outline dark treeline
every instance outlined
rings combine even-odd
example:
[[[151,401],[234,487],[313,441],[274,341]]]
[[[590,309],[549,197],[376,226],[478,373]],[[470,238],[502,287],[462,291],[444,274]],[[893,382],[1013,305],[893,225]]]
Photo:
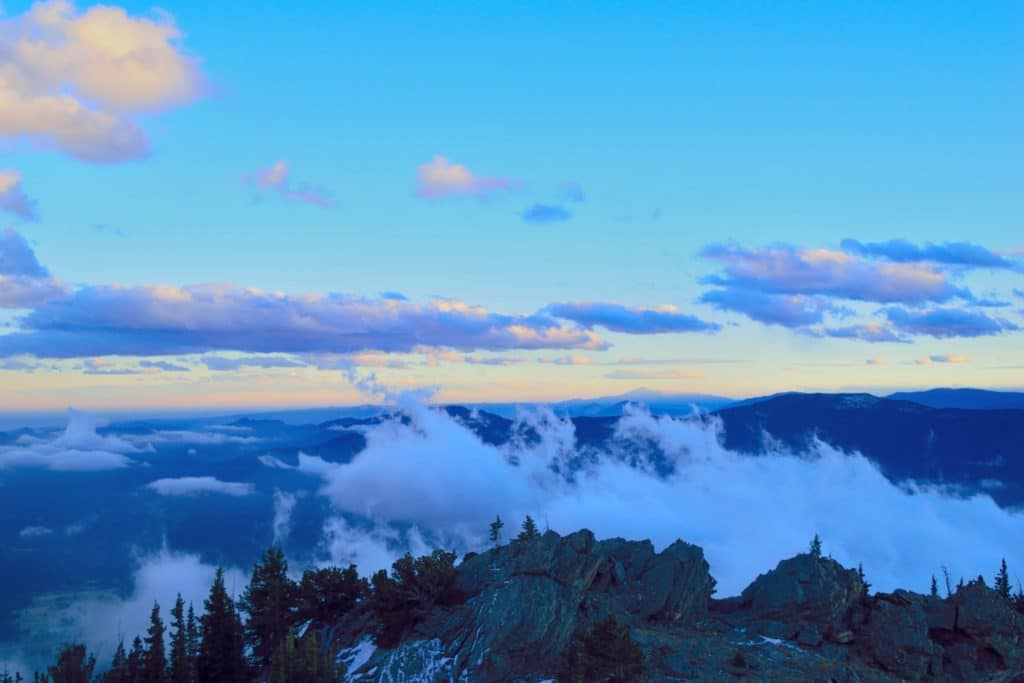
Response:
[[[383,646],[396,644],[430,609],[451,599],[450,590],[455,577],[455,553],[439,550],[417,559],[408,554],[396,561],[390,573],[382,570],[367,579],[359,576],[356,565],[306,570],[297,582],[288,577],[288,562],[280,548],[270,547],[253,568],[250,581],[236,603],[225,588],[223,569],[219,568],[200,615],[179,596],[165,625],[159,604],[152,605],[149,629],[127,643],[122,639],[105,671],[97,675],[97,662],[82,643],[63,646],[53,664],[31,678],[34,683],[247,683],[256,680],[278,683],[293,681],[332,683],[344,677],[344,667],[337,662],[338,649],[328,636],[331,627],[356,612],[364,614],[377,642]],[[25,679],[19,674],[0,673],[0,683],[19,683]]]
[[[463,598],[454,592],[456,553],[441,550],[416,558],[408,553],[394,562],[390,572],[380,570],[368,578],[360,577],[356,565],[305,570],[298,582],[289,578],[287,561],[280,547],[270,547],[253,567],[250,581],[236,603],[225,588],[223,569],[219,567],[200,615],[179,596],[170,611],[169,626],[163,621],[159,604],[153,604],[147,633],[135,635],[129,646],[121,639],[107,669],[99,674],[96,658],[80,642],[63,646],[45,673],[34,673],[32,683],[285,683],[293,680],[308,683],[333,683],[344,678],[345,668],[338,660],[339,646],[330,638],[338,625],[350,619],[359,631],[371,633],[378,647],[394,647],[436,607],[457,604]],[[611,614],[589,630],[578,634],[565,654],[559,681],[642,680],[642,652]],[[994,577],[994,589],[1016,609],[1024,614],[1024,588],[1012,590],[1005,559]],[[541,535],[534,521],[528,516],[512,543],[529,543]],[[496,548],[501,547],[503,522],[498,517],[490,526],[490,537]],[[963,586],[963,579],[955,588],[943,567],[947,598]],[[22,683],[21,674],[0,673],[0,683]],[[816,535],[808,552],[820,557],[822,543]],[[931,593],[938,595],[938,583],[933,575]]]

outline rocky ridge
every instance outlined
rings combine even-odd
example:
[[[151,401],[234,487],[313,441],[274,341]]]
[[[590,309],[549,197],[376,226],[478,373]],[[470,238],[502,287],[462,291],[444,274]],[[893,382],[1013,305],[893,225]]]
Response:
[[[714,582],[701,548],[679,541],[656,553],[650,541],[598,540],[585,529],[564,537],[552,532],[465,557],[456,570],[454,604],[436,607],[392,649],[374,647],[365,615],[356,614],[329,630],[349,670],[347,680],[362,683],[394,683],[418,681],[533,682],[555,680],[564,653],[574,637],[612,613],[643,651],[650,681],[830,681],[845,683],[880,681],[957,681],[1024,682],[1024,617],[980,580],[970,582],[945,599],[903,591],[869,594],[857,570],[846,569],[832,559],[806,553],[781,561],[775,569],[758,577],[739,597],[713,600]]]

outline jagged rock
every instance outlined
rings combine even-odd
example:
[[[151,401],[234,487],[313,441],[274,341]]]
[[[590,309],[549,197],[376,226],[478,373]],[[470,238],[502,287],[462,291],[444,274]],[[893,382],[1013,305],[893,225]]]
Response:
[[[651,681],[736,681],[879,683],[914,680],[1010,683],[1022,668],[1022,617],[985,586],[969,584],[947,601],[902,591],[867,597],[857,572],[828,559],[805,554],[780,562],[775,569],[758,577],[738,598],[710,601],[714,585],[701,548],[678,541],[657,554],[649,541],[597,540],[586,530],[562,537],[552,532],[475,555],[467,554],[456,570],[454,592],[461,597],[453,604],[435,606],[394,649],[374,648],[368,637],[373,625],[357,613],[335,627],[352,683],[411,683],[428,680],[467,683],[532,683],[553,678],[572,639],[611,612],[643,651]]]
[[[466,559],[458,568],[454,589],[465,601],[451,610],[438,610],[414,629],[415,648],[404,643],[392,651],[380,651],[362,668],[379,672],[410,668],[408,662],[421,660],[428,655],[436,669],[442,662],[456,679],[464,675],[471,681],[512,681],[539,674],[553,675],[574,634],[612,611],[624,624],[656,624],[691,625],[706,614],[714,584],[701,548],[678,541],[657,554],[649,541],[638,542],[615,539],[597,542],[591,532],[585,530],[563,537],[551,531],[535,539],[519,541]],[[422,643],[443,643],[443,648],[428,647]]]
[[[869,621],[866,627],[866,643],[870,654],[880,667],[906,680],[922,680],[930,671],[933,675],[940,673],[942,649],[929,639],[928,619],[925,609],[926,597],[897,590],[894,594],[878,594],[874,598]]]
[[[846,569],[834,560],[805,553],[780,562],[774,570],[761,575],[741,593],[739,607],[748,610],[756,617],[778,620],[787,623],[809,623],[818,625],[825,633],[842,632],[846,616],[852,607],[864,594],[864,586],[856,570]]]
[[[980,651],[993,653],[1000,660],[994,663],[999,667],[1024,667],[1024,616],[1017,612],[995,591],[987,587],[980,581],[973,581],[960,588],[951,599],[956,608],[956,632],[970,639]]]

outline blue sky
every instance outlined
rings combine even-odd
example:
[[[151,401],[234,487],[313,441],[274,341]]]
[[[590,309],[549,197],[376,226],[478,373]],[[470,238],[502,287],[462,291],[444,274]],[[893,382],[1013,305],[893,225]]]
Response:
[[[774,245],[847,254],[841,242],[971,243],[1018,263],[1024,247],[1023,9],[1019,3],[688,3],[507,4],[312,4],[250,3],[244,7],[176,1],[163,20],[145,3],[124,3],[129,20],[172,21],[182,35],[165,41],[166,58],[189,60],[199,74],[185,97],[169,86],[155,95],[157,106],[124,106],[115,92],[88,93],[89,72],[61,86],[87,106],[128,118],[149,135],[149,148],[115,163],[96,163],[0,124],[0,169],[15,171],[39,218],[0,213],[71,296],[83,286],[224,283],[292,294],[337,292],[374,299],[382,292],[400,292],[417,306],[445,296],[504,315],[532,315],[558,302],[614,303],[641,310],[670,304],[718,331],[626,333],[596,324],[593,328],[611,348],[516,348],[476,341],[453,348],[442,335],[412,353],[365,342],[376,372],[390,384],[440,386],[442,399],[521,399],[622,392],[636,386],[737,395],[789,389],[954,385],[1023,386],[1021,270],[930,260],[868,259],[869,264],[926,269],[971,292],[971,298],[881,301],[834,296],[835,287],[781,291],[758,271],[741,287],[745,310],[714,308],[705,295],[729,265],[706,255],[710,244],[760,251]],[[344,372],[309,361],[310,350],[285,343],[255,350],[207,340],[183,354],[153,343],[136,356],[115,345],[81,345],[74,357],[44,358],[25,352],[47,347],[39,335],[9,354],[0,379],[15,392],[0,407],[152,403],[346,402],[357,398]],[[998,321],[939,335],[896,329],[900,343],[823,336],[822,330],[907,319],[878,311],[897,304],[924,315],[939,307]],[[773,311],[785,306],[778,296],[813,296],[799,304],[833,316],[814,329],[759,322],[749,316],[751,291],[769,292]],[[418,170],[440,156],[499,186],[468,185],[432,198],[418,190]],[[278,353],[306,366],[213,372],[200,359],[207,354]],[[85,362],[125,371],[158,357],[190,371],[87,375]],[[30,27],[28,3],[4,3],[6,40]],[[500,354],[508,366],[438,360],[440,353]],[[21,331],[32,307],[7,308],[10,335]],[[23,58],[0,51],[0,96],[5,68],[26,70]],[[288,180],[261,186],[258,178],[280,160]],[[93,6],[82,3],[62,14],[69,27],[88,15]],[[608,363],[631,359],[632,376],[612,378]],[[537,363],[578,353],[592,365]],[[50,84],[18,84],[18,94],[39,97]],[[105,334],[122,339],[124,330],[107,320]],[[933,356],[957,357],[962,363],[923,363]],[[112,45],[136,24],[102,38]],[[98,58],[89,68],[110,70],[112,63]],[[344,367],[371,371],[352,357]],[[987,298],[1009,306],[979,306]]]

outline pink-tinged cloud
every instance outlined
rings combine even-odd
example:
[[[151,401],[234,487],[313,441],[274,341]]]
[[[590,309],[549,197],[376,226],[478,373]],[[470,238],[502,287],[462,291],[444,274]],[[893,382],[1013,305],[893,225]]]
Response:
[[[148,113],[188,104],[201,96],[206,86],[197,60],[180,48],[181,33],[166,12],[151,18],[129,16],[124,9],[100,4],[82,12],[66,0],[49,0],[37,3],[22,15],[0,21],[0,42],[4,47],[0,63],[0,137],[61,151],[79,159],[95,163],[114,163],[147,155],[150,142],[133,117],[141,113]]]
[[[417,178],[417,195],[427,199],[437,199],[449,197],[471,197],[486,198],[498,192],[512,188],[517,184],[513,179],[487,176],[477,176],[466,166],[450,162],[446,157],[438,155],[433,160],[418,167]]]
[[[423,346],[464,351],[484,350],[605,348],[605,342],[592,331],[542,315],[530,316],[498,313],[454,299],[433,300],[423,305],[399,300],[332,294],[287,295],[222,284],[183,287],[161,286],[124,287],[115,285],[84,287],[64,299],[48,302],[18,320],[20,330],[0,337],[0,356],[26,355],[61,358],[118,355],[165,355],[222,351],[257,353],[350,353],[367,351],[408,352]]]
[[[325,191],[316,189],[308,185],[293,186],[290,180],[290,166],[283,160],[278,160],[268,167],[262,168],[253,173],[242,175],[243,181],[262,193],[273,191],[286,201],[306,203],[326,208],[334,207],[337,203],[330,194]]]
[[[748,249],[733,245],[713,245],[702,251],[704,257],[723,263],[724,272],[704,278],[704,282],[731,290],[755,291],[767,294],[807,295],[883,303],[909,303],[942,302],[958,297],[972,299],[970,292],[952,284],[945,274],[926,263],[899,263],[870,261],[848,253],[821,249],[800,249],[786,244],[760,249]]]
[[[650,334],[717,331],[721,326],[682,312],[675,306],[668,305],[656,307],[631,307],[615,303],[599,302],[574,301],[548,305],[545,311],[553,316],[574,322],[585,327],[602,327],[611,331],[633,334]]]
[[[9,212],[24,220],[33,221],[38,219],[36,202],[30,199],[24,191],[20,173],[12,170],[0,170],[0,210]]]

